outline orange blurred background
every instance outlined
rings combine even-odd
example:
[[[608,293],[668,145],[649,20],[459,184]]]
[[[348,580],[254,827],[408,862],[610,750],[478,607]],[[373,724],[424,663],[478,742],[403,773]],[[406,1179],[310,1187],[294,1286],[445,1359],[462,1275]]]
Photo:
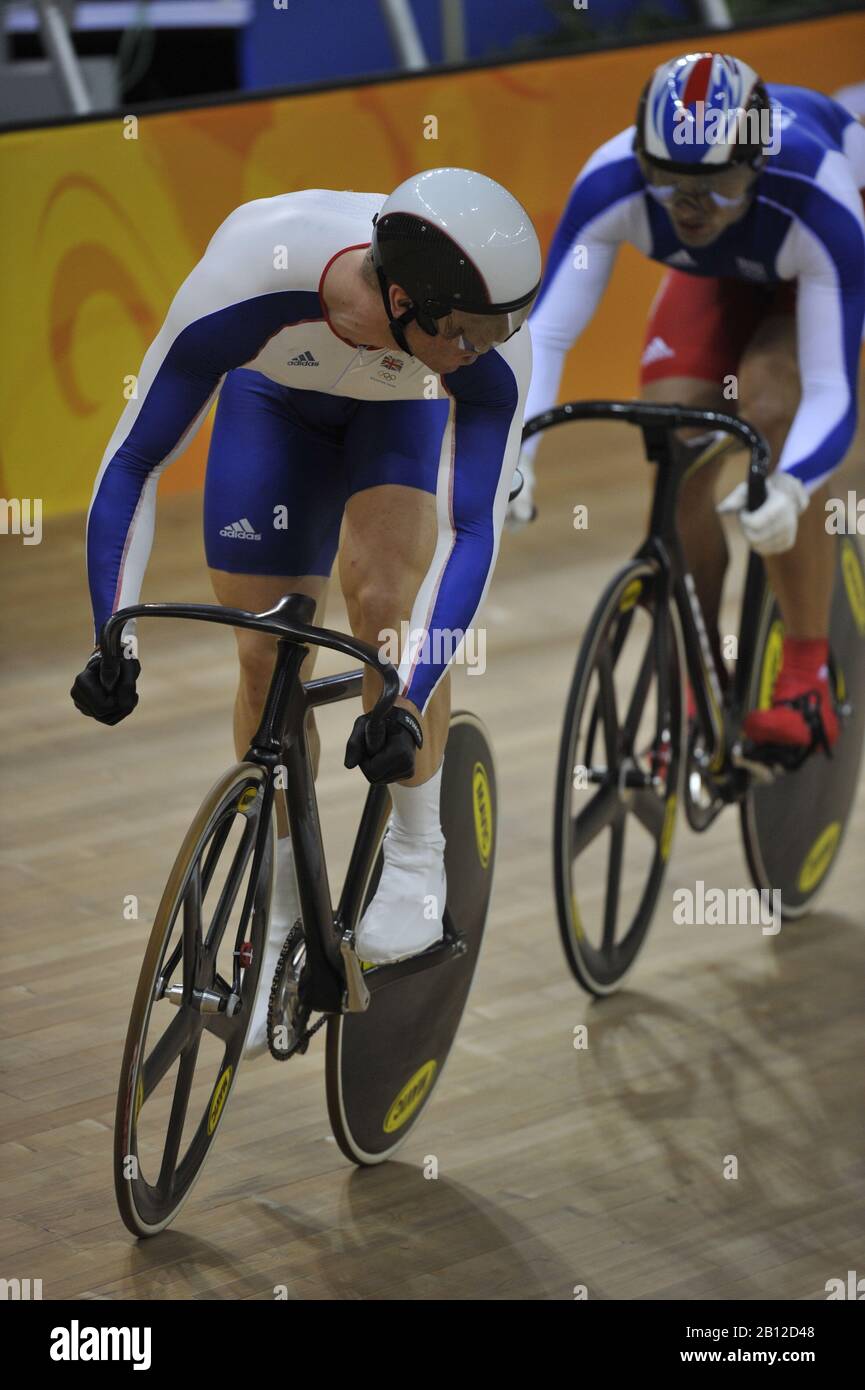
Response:
[[[503,182],[527,207],[547,248],[573,179],[594,148],[630,122],[647,71],[679,48],[674,39],[663,44],[262,100],[252,100],[138,118],[120,118],[0,135],[0,178],[6,193],[0,237],[3,269],[0,398],[0,495],[42,497],[45,517],[86,507],[99,461],[125,402],[124,379],[135,374],[176,290],[225,216],[241,202],[306,187],[346,187],[385,193],[416,169],[448,164],[477,168]],[[604,303],[569,359],[561,396],[633,395],[646,312],[662,270],[625,247]],[[854,14],[728,36],[729,47],[771,81],[808,85],[827,92],[862,78],[865,15]],[[209,436],[209,422],[160,483],[163,495],[200,487]],[[425,138],[434,116],[437,139]]]

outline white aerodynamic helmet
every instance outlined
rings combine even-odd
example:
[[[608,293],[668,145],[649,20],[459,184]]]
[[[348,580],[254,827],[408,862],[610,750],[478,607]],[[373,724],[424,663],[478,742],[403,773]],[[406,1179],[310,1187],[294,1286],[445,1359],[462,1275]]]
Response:
[[[541,250],[531,219],[520,203],[504,187],[484,174],[460,168],[444,167],[419,172],[396,187],[373,220],[372,254],[392,330],[399,343],[404,325],[415,319],[426,333],[436,334],[436,321],[455,310],[481,315],[507,315],[509,334],[515,332],[527,317],[541,280]],[[389,305],[388,288],[395,283],[411,297],[413,307],[394,321]]]

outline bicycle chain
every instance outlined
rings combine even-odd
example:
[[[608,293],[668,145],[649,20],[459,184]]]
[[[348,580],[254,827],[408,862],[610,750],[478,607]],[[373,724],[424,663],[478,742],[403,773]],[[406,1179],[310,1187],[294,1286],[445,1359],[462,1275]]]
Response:
[[[283,976],[290,959],[303,937],[302,925],[298,920],[290,931],[282,947],[271,985],[268,1006],[267,1029],[267,1040],[270,1054],[275,1060],[282,1061],[288,1060],[295,1055],[306,1051],[310,1040],[326,1021],[330,1015],[325,1013],[310,1027],[306,1027],[288,1050],[276,1050],[273,1040],[271,1022],[273,1010],[283,981]],[[302,1016],[302,1006],[299,1006],[299,1016]]]
[[[278,1060],[287,1060],[299,1052],[305,1052],[311,1038],[328,1020],[332,1015],[324,1013],[311,1027],[305,1030],[300,1039],[287,1052],[274,1054]]]

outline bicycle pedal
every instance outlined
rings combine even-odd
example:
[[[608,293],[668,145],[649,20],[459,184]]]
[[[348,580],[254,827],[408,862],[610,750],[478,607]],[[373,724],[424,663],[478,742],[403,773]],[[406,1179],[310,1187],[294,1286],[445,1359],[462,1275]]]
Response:
[[[787,745],[755,744],[749,741],[740,746],[739,756],[734,749],[733,758],[734,764],[747,770],[759,780],[769,782],[786,773],[798,770],[815,750],[813,746],[804,749]]]
[[[754,780],[766,785],[773,783],[777,778],[778,772],[773,766],[767,763],[763,757],[755,757],[750,751],[750,745],[747,749],[738,744],[731,752],[731,761],[734,767],[749,774]]]

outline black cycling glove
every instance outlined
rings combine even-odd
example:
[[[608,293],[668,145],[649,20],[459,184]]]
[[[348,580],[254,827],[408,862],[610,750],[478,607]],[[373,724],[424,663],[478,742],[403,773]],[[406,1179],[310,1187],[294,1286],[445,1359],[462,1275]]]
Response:
[[[132,712],[138,702],[136,682],[141,669],[139,661],[131,657],[123,657],[115,664],[109,664],[108,673],[103,668],[103,658],[98,648],[90,658],[84,670],[76,677],[70,693],[78,711],[107,725],[115,725]]]
[[[348,768],[359,766],[369,783],[387,783],[403,780],[412,776],[414,772],[416,750],[423,746],[423,737],[420,725],[416,717],[403,707],[392,707],[384,718],[371,723],[372,717],[369,713],[357,717],[347,744],[344,765]]]

